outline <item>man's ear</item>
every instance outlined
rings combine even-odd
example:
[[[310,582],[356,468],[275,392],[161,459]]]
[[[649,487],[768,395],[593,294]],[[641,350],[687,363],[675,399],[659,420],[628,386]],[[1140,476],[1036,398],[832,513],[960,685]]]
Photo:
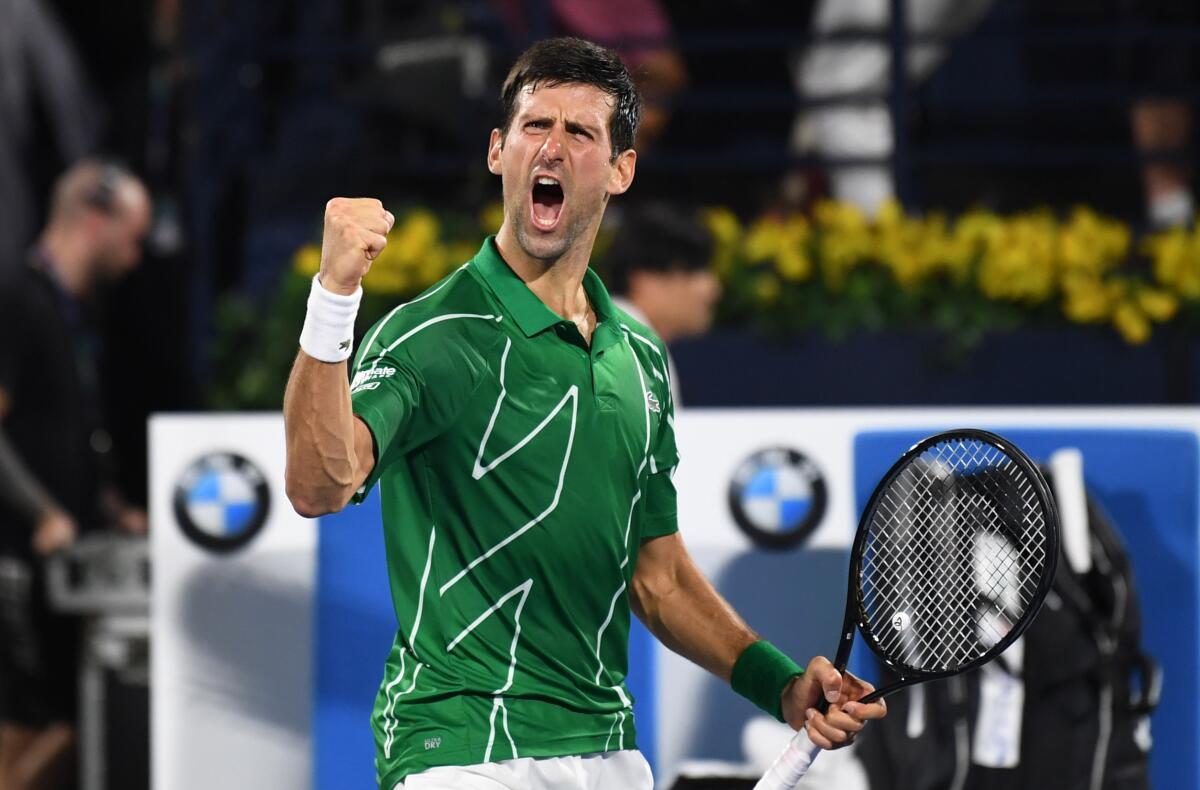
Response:
[[[628,190],[633,181],[636,168],[637,155],[635,150],[631,148],[619,153],[613,168],[607,188],[608,195],[619,195]]]
[[[487,164],[489,172],[495,175],[501,175],[501,155],[503,143],[503,137],[500,129],[493,129],[491,133],[487,155]]]

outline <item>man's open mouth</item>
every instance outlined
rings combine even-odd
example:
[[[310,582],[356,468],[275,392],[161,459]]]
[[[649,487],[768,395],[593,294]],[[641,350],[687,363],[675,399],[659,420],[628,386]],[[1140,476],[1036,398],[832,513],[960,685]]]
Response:
[[[533,221],[536,227],[545,230],[553,230],[559,222],[565,198],[563,189],[558,180],[549,176],[538,176],[535,180],[532,188],[531,211]]]

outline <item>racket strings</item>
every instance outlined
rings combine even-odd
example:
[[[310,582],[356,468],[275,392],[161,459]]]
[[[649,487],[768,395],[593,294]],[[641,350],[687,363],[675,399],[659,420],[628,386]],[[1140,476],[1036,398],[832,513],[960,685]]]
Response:
[[[907,663],[946,665],[953,660],[954,647],[971,638],[969,620],[962,615],[962,603],[954,599],[954,591],[963,588],[970,583],[970,568],[965,562],[946,557],[944,547],[931,546],[926,539],[909,545],[908,557],[917,559],[915,563],[910,563],[891,590],[881,588],[896,618],[891,631],[883,630],[891,636],[885,643],[885,649],[895,654],[900,643],[905,642]],[[909,622],[919,624],[915,630],[909,627]],[[876,617],[874,625],[878,628],[881,617]],[[885,562],[895,559],[888,557],[880,557]]]
[[[895,661],[921,672],[952,671],[983,656],[1006,635],[1032,605],[1047,564],[1047,523],[1037,489],[1024,469],[999,448],[977,439],[957,439],[934,445],[903,468],[880,495],[869,523],[859,574],[864,624],[884,652]]]
[[[947,542],[934,529],[927,533],[916,533],[923,539],[913,546],[910,555],[925,560],[911,571],[902,585],[911,589],[914,579],[937,578],[937,586],[925,591],[929,597],[926,607],[916,610],[925,622],[933,621],[937,627],[926,631],[925,658],[930,654],[945,663],[947,649],[969,637],[970,632],[963,617],[955,609],[953,601],[949,599],[949,591],[965,588],[971,567],[962,559],[966,556],[961,543],[950,545],[952,549],[947,557]],[[900,510],[904,526],[929,522],[938,516],[929,505],[927,481],[917,480],[917,485],[905,485],[910,495],[924,496],[924,508]],[[985,498],[967,495],[955,503],[960,510],[967,510],[967,520],[979,523],[995,522],[997,516],[994,506]],[[985,565],[982,569],[983,582],[979,583],[984,594],[996,599],[1005,597],[996,593],[996,578],[1014,564],[1015,558],[1010,554],[1002,564],[996,561],[994,546],[991,554],[984,557],[992,560],[990,569]],[[983,459],[973,456],[967,458],[964,465],[968,468],[980,466]],[[980,622],[995,629],[995,618],[981,618]],[[945,479],[944,469],[933,467],[937,479]],[[942,572],[939,577],[931,576],[940,570],[929,565],[936,560]],[[939,637],[938,644],[931,645],[930,635]],[[1011,591],[1013,581],[1009,578],[1004,586]],[[987,584],[987,576],[993,577],[991,585]],[[994,643],[996,637],[994,633],[989,641]],[[1014,605],[1008,601],[1008,609]]]

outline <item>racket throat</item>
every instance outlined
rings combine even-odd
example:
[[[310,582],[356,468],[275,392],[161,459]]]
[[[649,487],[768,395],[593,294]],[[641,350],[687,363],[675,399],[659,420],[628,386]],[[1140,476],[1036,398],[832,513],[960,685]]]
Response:
[[[852,623],[849,626],[844,628],[842,637],[839,643],[834,661],[834,665],[839,673],[844,672],[851,656],[856,628]]]
[[[844,673],[848,664],[853,646],[856,627],[851,620],[844,627],[834,660],[834,666],[840,675]],[[822,696],[817,705],[817,710],[823,714],[827,712],[829,707],[829,702]]]

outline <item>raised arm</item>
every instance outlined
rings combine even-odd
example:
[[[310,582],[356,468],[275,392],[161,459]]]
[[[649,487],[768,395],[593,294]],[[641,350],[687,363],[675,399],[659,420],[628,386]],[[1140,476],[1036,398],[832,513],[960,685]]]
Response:
[[[394,219],[378,200],[335,198],[326,205],[320,271],[309,302],[309,309],[299,351],[283,398],[287,452],[286,494],[299,515],[313,517],[341,510],[374,468],[377,453],[371,431],[352,411],[347,367],[362,280],[373,261],[382,251]]]
[[[376,458],[372,435],[363,421],[352,414],[346,362],[336,363],[321,362],[300,351],[290,375],[284,403],[285,430],[287,439],[286,493],[297,513],[311,518],[341,510],[373,469]]]

